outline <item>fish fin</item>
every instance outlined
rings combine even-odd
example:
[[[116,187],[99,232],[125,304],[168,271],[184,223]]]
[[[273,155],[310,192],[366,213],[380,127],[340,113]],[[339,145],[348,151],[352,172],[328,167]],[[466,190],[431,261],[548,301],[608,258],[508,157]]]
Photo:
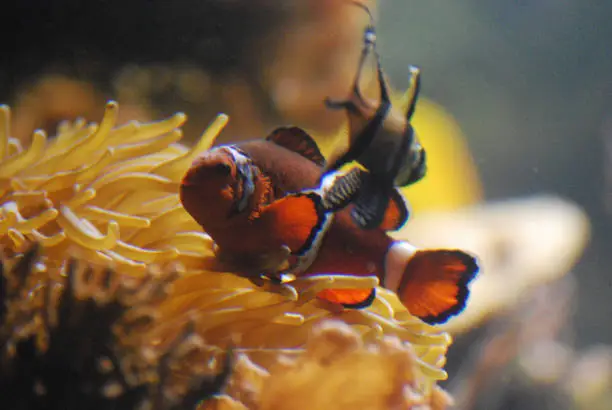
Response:
[[[376,297],[376,291],[375,287],[370,289],[326,289],[318,293],[317,298],[342,305],[346,308],[357,309],[367,308],[372,304]]]
[[[359,192],[362,182],[364,171],[359,168],[355,167],[344,173],[337,172],[330,174],[323,179],[321,185],[321,193],[323,200],[324,207],[329,211],[334,212],[341,210],[351,203]]]
[[[420,69],[410,66],[410,87],[407,93],[407,109],[404,118],[399,118],[391,112],[392,105],[384,75],[375,45],[375,34],[373,26],[368,26],[364,36],[364,45],[351,95],[348,100],[326,100],[326,106],[331,109],[343,109],[348,113],[350,127],[349,148],[342,154],[335,153],[330,158],[329,165],[324,170],[324,176],[328,173],[339,169],[345,164],[356,161],[373,174],[391,179],[396,186],[406,186],[421,180],[426,172],[426,160],[425,151],[419,143],[410,122],[414,112],[420,89]],[[373,107],[362,99],[359,87],[359,80],[365,60],[370,53],[375,55],[377,67],[377,77],[380,93],[380,102],[374,113],[371,112]]]
[[[355,223],[363,229],[369,230],[377,228],[384,224],[385,215],[390,202],[390,198],[395,188],[383,185],[369,173],[364,173],[361,180],[362,182],[359,193],[353,203],[353,207],[351,210],[351,215]]]
[[[415,66],[409,66],[410,74],[409,87],[407,91],[407,109],[405,115],[405,117],[408,122],[411,121],[413,115],[416,108],[416,102],[417,102],[421,87],[421,72],[419,68]]]
[[[326,168],[325,172],[337,170],[346,164],[362,157],[374,141],[376,136],[383,127],[383,122],[387,117],[391,108],[391,101],[380,62],[380,58],[376,50],[376,32],[372,21],[366,28],[364,32],[364,37],[363,46],[356,75],[353,82],[352,91],[348,100],[332,100],[328,98],[324,101],[327,108],[336,110],[342,109],[346,110],[350,119],[351,114],[362,117],[366,116],[364,109],[364,100],[359,86],[366,62],[369,55],[373,54],[375,58],[377,70],[377,77],[380,93],[380,102],[372,118],[367,119],[365,127],[355,136],[351,135],[349,139],[351,144],[347,151],[342,155],[333,161],[331,165]]]
[[[360,226],[366,229],[378,228],[387,231],[397,230],[406,222],[409,216],[408,206],[406,200],[398,189],[390,188],[380,184],[365,170],[355,167],[344,174],[331,174],[323,179],[321,192],[325,209],[334,212],[346,207],[353,202],[356,206],[351,210],[354,221]]]
[[[388,205],[385,211],[382,222],[379,227],[381,229],[385,231],[395,231],[401,228],[405,224],[409,217],[410,213],[408,207],[407,202],[401,192],[397,189],[392,189]]]
[[[407,124],[406,128],[401,136],[397,137],[398,147],[392,151],[397,153],[392,161],[388,160],[388,165],[381,161],[381,158],[371,157],[367,157],[367,163],[363,165],[370,170],[379,170],[387,175],[394,180],[394,185],[401,187],[411,185],[421,180],[425,175],[427,171],[427,158],[426,153],[423,147],[419,142],[414,130],[411,124]]]
[[[332,172],[353,161],[358,161],[363,156],[374,141],[375,137],[383,127],[383,123],[391,107],[390,102],[382,102],[378,108],[372,119],[368,121],[363,129],[353,138],[351,138],[351,144],[346,152],[333,161],[334,162],[326,167],[324,171],[326,173]],[[331,106],[330,102],[327,106]],[[352,108],[356,110],[358,108]]]
[[[319,234],[324,230],[329,221],[329,213],[323,209],[320,195],[315,192],[309,191],[289,194],[262,208],[253,221],[257,229],[264,230],[261,235],[269,235],[276,238],[280,245],[288,246],[295,255],[306,254],[316,243],[319,238]]]
[[[314,139],[305,131],[298,127],[280,127],[273,131],[265,140],[272,142],[289,150],[297,153],[322,167],[326,166],[326,161]]]
[[[419,250],[409,259],[397,291],[397,295],[410,312],[427,323],[432,324],[443,323],[453,316],[459,313],[465,308],[469,292],[468,284],[474,279],[479,269],[478,263],[474,257],[460,250]]]

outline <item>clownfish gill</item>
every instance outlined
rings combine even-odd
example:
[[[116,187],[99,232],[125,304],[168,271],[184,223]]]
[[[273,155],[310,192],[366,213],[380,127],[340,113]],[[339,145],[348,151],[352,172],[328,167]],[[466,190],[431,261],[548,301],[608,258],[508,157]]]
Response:
[[[231,156],[235,165],[236,175],[236,182],[234,188],[234,207],[231,211],[231,213],[239,213],[245,211],[255,191],[255,181],[260,172],[259,170],[245,154],[241,152],[237,146],[233,145],[223,147]]]

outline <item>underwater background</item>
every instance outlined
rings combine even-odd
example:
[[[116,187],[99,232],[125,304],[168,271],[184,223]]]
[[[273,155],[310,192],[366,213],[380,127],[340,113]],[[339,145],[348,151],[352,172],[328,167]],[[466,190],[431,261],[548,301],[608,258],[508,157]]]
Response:
[[[491,283],[481,286],[463,321],[450,322],[448,330],[456,334],[446,366],[450,379],[442,385],[454,395],[460,408],[496,409],[543,408],[612,409],[612,225],[612,30],[612,4],[576,0],[500,1],[381,0],[368,2],[377,17],[378,48],[384,68],[398,100],[408,85],[408,64],[422,68],[423,87],[414,125],[431,157],[430,175],[421,183],[404,191],[414,207],[414,219],[405,228],[417,244],[465,246],[484,259],[483,275],[493,272]],[[259,0],[226,2],[221,0],[147,1],[56,1],[48,2],[20,1],[6,6],[4,56],[0,63],[0,102],[12,105],[14,136],[26,142],[35,128],[53,129],[62,120],[81,116],[94,120],[101,118],[108,98],[121,103],[120,123],[132,119],[147,121],[185,112],[189,119],[184,128],[185,139],[193,144],[219,111],[231,117],[218,142],[261,137],[277,125],[296,124],[316,135],[325,151],[342,139],[343,115],[325,110],[321,100],[327,96],[343,96],[352,79],[367,17],[341,0]]]

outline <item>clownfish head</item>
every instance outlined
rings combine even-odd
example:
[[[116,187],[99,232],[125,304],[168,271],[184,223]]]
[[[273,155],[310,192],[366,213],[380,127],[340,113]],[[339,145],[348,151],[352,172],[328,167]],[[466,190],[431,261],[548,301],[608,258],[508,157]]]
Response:
[[[249,215],[257,210],[262,204],[268,191],[267,180],[247,156],[234,146],[220,146],[207,151],[195,160],[183,178],[180,188],[180,199],[187,212],[202,226],[206,228],[224,223],[227,219],[239,214]]]

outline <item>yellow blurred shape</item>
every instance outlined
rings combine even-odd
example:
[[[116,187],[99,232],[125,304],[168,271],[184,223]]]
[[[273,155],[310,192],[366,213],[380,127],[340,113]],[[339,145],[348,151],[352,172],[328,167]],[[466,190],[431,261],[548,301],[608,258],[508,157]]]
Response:
[[[481,184],[477,171],[461,130],[454,118],[441,106],[431,101],[421,98],[418,103],[412,123],[427,155],[427,174],[421,181],[409,187],[403,188],[402,191],[409,201],[413,210],[417,212],[428,210],[451,210],[479,202],[483,197]],[[400,110],[404,111],[404,97],[400,101]]]

